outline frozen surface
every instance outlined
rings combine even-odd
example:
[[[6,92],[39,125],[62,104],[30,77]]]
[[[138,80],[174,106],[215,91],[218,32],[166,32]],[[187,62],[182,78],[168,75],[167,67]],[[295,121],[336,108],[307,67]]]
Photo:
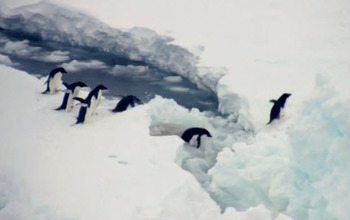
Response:
[[[116,100],[105,100],[97,115],[86,125],[71,128],[72,134],[67,131],[75,116],[50,111],[61,101],[59,96],[42,97],[38,94],[42,89],[42,81],[2,66],[1,90],[7,90],[10,85],[21,87],[23,94],[10,94],[11,99],[1,95],[1,106],[7,106],[0,115],[2,123],[0,140],[9,144],[1,147],[0,195],[0,214],[10,216],[14,219],[45,217],[76,219],[97,216],[130,219],[305,219],[347,220],[349,215],[349,143],[350,125],[349,116],[349,49],[350,45],[349,2],[344,0],[328,1],[240,1],[203,2],[198,0],[160,1],[156,7],[147,0],[141,2],[123,1],[62,0],[68,4],[85,10],[109,24],[108,26],[90,16],[67,9],[48,3],[41,3],[2,14],[2,26],[13,24],[13,30],[24,29],[28,34],[35,33],[49,41],[60,41],[68,44],[93,47],[125,56],[136,61],[147,63],[147,67],[134,65],[115,65],[112,74],[119,75],[133,68],[134,76],[151,77],[143,73],[154,67],[176,73],[162,78],[167,83],[176,83],[186,78],[204,88],[215,92],[218,98],[218,114],[183,108],[174,101],[157,96],[145,105],[112,117],[108,109],[114,108]],[[183,143],[176,135],[192,125],[206,127],[213,135],[212,139],[204,138],[202,147],[197,150]],[[277,98],[284,92],[292,93],[280,120],[266,126],[271,105],[268,101]],[[27,41],[1,42],[9,46],[0,50],[6,55],[6,51],[23,56],[43,53]],[[173,86],[168,89],[187,94],[189,88]],[[97,206],[87,198],[93,198],[101,203],[95,210],[85,208]],[[135,126],[139,139],[126,128]],[[58,54],[63,58],[71,55],[61,50]],[[44,120],[33,127],[33,119]],[[29,107],[19,112],[22,103]],[[74,148],[64,140],[67,135]],[[72,208],[77,200],[84,202]],[[38,39],[38,35],[32,34],[31,39]],[[121,211],[117,212],[114,205],[119,206]],[[122,30],[111,27],[127,27]],[[13,79],[24,83],[15,84]],[[87,64],[77,59],[78,64]],[[72,30],[74,24],[78,31]],[[71,62],[61,61],[73,66]],[[17,98],[25,96],[28,100]]]
[[[209,78],[205,77],[201,77],[202,72],[197,69],[198,58],[187,49],[171,43],[174,39],[168,36],[158,34],[154,31],[146,28],[135,27],[125,31],[113,28],[90,16],[65,7],[59,6],[47,1],[43,1],[32,5],[20,7],[10,11],[3,12],[0,21],[0,27],[16,32],[22,32],[40,40],[60,42],[70,45],[93,48],[125,57],[135,61],[141,61],[151,66],[163,71],[175,73],[185,77],[189,79],[201,88],[214,89],[222,73],[216,74]],[[11,42],[5,49],[9,48],[13,50],[18,49],[20,54],[28,53],[28,49],[34,49],[27,46],[27,41],[19,42],[15,44]]]
[[[251,207],[244,212],[238,212],[232,207],[222,214],[220,209],[190,173],[185,171],[175,163],[184,148],[190,148],[177,136],[154,137],[149,135],[150,124],[156,124],[174,109],[178,110],[179,123],[191,118],[184,127],[207,119],[199,112],[190,112],[172,101],[157,97],[149,103],[123,113],[114,114],[110,111],[117,100],[104,100],[98,111],[87,124],[71,126],[75,121],[74,117],[77,113],[77,108],[71,113],[53,111],[61,101],[63,93],[52,95],[44,95],[40,94],[45,79],[38,80],[24,72],[0,65],[1,95],[0,103],[2,107],[0,113],[0,139],[2,143],[0,147],[0,219],[134,219],[216,219],[248,219],[255,217],[267,219],[271,216],[271,212],[262,206]],[[208,127],[211,122],[201,122]],[[163,113],[157,116],[157,112],[162,110]],[[13,92],[5,93],[10,88]],[[81,96],[87,93],[82,91]]]

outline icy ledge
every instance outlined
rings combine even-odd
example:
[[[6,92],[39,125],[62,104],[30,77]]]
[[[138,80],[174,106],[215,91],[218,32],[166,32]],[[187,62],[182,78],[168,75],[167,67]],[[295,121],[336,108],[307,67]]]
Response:
[[[159,35],[156,32],[146,28],[136,27],[126,31],[122,31],[111,27],[90,16],[46,1],[43,1],[35,4],[21,7],[5,13],[0,13],[0,27],[14,31],[26,33],[43,40],[61,42],[71,45],[94,48],[136,61],[141,61],[152,67],[168,72],[173,72],[189,79],[199,87],[205,89],[209,89],[215,92],[218,81],[226,72],[223,69],[197,68],[198,58],[186,49],[171,43],[173,40],[171,37]]]

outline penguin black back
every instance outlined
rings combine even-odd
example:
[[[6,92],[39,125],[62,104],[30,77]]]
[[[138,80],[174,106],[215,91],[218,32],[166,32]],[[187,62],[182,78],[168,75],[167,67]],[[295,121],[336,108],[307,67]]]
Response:
[[[79,97],[75,97],[72,99],[79,101],[81,104],[81,106],[78,114],[76,123],[74,124],[84,123],[86,119],[87,115],[87,111],[90,104],[90,101],[92,100],[84,99],[83,99]]]
[[[68,100],[70,96],[74,96],[72,98],[76,97],[74,95],[74,93],[76,88],[79,87],[84,87],[88,86],[84,83],[79,81],[77,82],[70,84],[63,82],[63,84],[67,89],[64,96],[61,106],[54,110],[65,110],[67,107]]]
[[[202,135],[205,135],[209,137],[212,137],[208,130],[207,130],[203,128],[195,127],[185,130],[184,132],[181,136],[181,137],[185,142],[189,143],[193,136],[198,135],[197,140],[197,148],[199,148],[201,143],[200,139]]]
[[[142,101],[135,96],[131,95],[129,95],[124,97],[117,103],[116,107],[111,111],[114,112],[122,112],[126,110],[129,106],[134,107],[137,105],[139,105],[143,104]]]
[[[71,90],[72,92],[74,91],[76,87],[86,87],[88,86],[84,83],[80,81],[73,83],[69,85],[67,83],[67,86],[65,85],[67,89]]]
[[[87,112],[87,108],[89,107],[86,106],[81,106],[81,107],[78,114],[76,123],[74,124],[84,123],[86,116]]]
[[[67,73],[67,71],[62,67],[57,67],[59,68],[54,68],[54,69],[50,71],[49,77],[51,77],[52,78],[55,74],[59,72],[63,73]]]
[[[47,84],[47,87],[45,91],[43,92],[42,93],[42,94],[46,94],[47,93],[51,91],[49,90],[53,88],[50,88],[50,81],[54,78],[57,73],[67,73],[67,72],[63,67],[59,67],[57,68],[56,68],[50,71],[47,81],[44,83]]]
[[[273,120],[281,118],[280,117],[280,113],[282,108],[284,108],[287,98],[292,95],[289,93],[284,93],[283,96],[282,94],[278,100],[270,100],[270,102],[274,103],[274,104],[271,110],[270,115],[270,121],[266,124],[270,124]]]
[[[99,91],[102,90],[107,90],[107,86],[106,88],[105,86],[100,84],[100,85],[97,86],[91,91],[90,92],[88,95],[87,99],[91,100],[92,97],[96,97],[94,98],[97,99]]]
[[[62,110],[66,109],[68,101],[69,95],[70,95],[69,92],[66,92],[64,95],[63,100],[61,106],[55,109],[56,110]]]

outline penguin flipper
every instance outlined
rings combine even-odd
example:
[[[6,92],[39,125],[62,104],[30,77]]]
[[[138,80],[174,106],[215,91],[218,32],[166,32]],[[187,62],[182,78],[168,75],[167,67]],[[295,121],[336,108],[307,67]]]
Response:
[[[82,103],[85,103],[85,100],[82,98],[78,97],[74,97],[73,99],[78,101]]]
[[[200,146],[201,142],[200,138],[201,140],[201,135],[199,135],[197,139],[197,150]]]

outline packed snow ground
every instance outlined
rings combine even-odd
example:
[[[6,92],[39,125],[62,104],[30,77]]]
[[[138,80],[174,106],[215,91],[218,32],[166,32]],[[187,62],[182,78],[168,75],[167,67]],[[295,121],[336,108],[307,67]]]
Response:
[[[44,79],[38,80],[26,73],[1,65],[1,131],[0,135],[1,145],[0,163],[1,171],[1,206],[0,215],[2,219],[108,219],[112,218],[125,219],[272,219],[281,212],[295,219],[347,219],[349,199],[349,164],[350,124],[348,99],[340,98],[335,88],[324,78],[317,79],[314,91],[298,110],[291,111],[281,120],[272,124],[247,141],[236,142],[231,146],[223,148],[216,158],[215,147],[232,142],[236,135],[221,134],[218,120],[214,120],[195,110],[189,111],[172,101],[157,97],[149,103],[120,114],[112,114],[109,110],[113,108],[117,100],[105,100],[98,112],[87,124],[72,126],[77,109],[74,113],[59,112],[52,110],[61,104],[62,94],[42,95]],[[186,126],[201,123],[214,133],[213,140],[205,140],[203,147],[198,150],[182,143],[181,139],[175,136],[151,137],[149,128],[165,123]],[[180,166],[192,172],[200,183],[205,183],[203,189],[190,173],[185,172]],[[213,167],[204,175],[202,167],[209,165]],[[277,219],[289,219],[280,214]],[[223,215],[218,206],[215,201],[222,207]],[[208,190],[210,197],[204,189]]]
[[[175,163],[182,141],[178,136],[155,137],[149,135],[149,127],[156,110],[168,111],[171,115],[176,108],[185,117],[191,114],[198,118],[203,117],[199,112],[191,113],[179,106],[175,102],[158,97],[147,104],[119,114],[110,113],[117,100],[105,100],[97,114],[86,124],[73,126],[78,109],[71,113],[54,111],[53,109],[60,105],[63,93],[52,95],[41,95],[44,79],[39,80],[23,72],[1,65],[0,70],[1,93],[0,128],[1,151],[0,156],[0,191],[1,195],[0,206],[0,219],[12,220],[17,219],[212,219],[233,219],[270,218],[271,212],[262,206],[254,207],[244,212],[238,212],[231,208],[224,215],[220,214],[220,209],[190,173],[185,171]],[[184,144],[183,148],[191,148]],[[279,219],[287,219],[281,215]]]

